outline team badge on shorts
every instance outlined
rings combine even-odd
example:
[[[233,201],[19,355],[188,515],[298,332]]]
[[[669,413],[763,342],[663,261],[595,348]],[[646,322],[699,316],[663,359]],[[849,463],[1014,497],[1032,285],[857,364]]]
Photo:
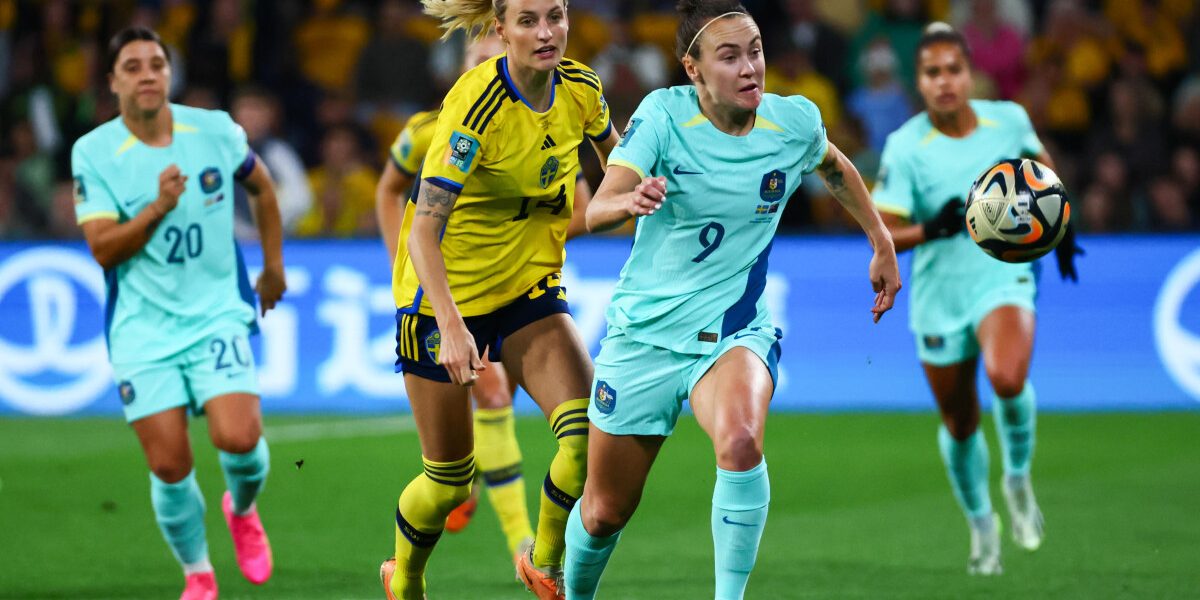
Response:
[[[928,350],[939,350],[945,348],[945,337],[938,335],[927,335],[923,337],[923,343]]]
[[[604,414],[609,414],[614,410],[617,397],[617,391],[604,381],[602,380],[597,382],[594,398],[594,403],[598,411]]]
[[[441,338],[440,331],[435,330],[427,336],[425,340],[425,348],[430,357],[433,362],[440,364],[439,357]]]
[[[199,179],[203,193],[210,194],[217,191],[222,186],[222,177],[220,171],[215,167],[208,167],[201,172]]]
[[[118,391],[123,405],[127,406],[134,402],[136,398],[136,394],[133,386],[131,382],[127,380],[118,383]]]

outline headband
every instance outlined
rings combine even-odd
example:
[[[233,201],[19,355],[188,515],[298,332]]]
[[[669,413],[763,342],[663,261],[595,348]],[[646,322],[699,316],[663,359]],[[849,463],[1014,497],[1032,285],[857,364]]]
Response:
[[[685,56],[689,55],[691,50],[701,33],[710,25],[717,20],[732,15],[747,15],[747,13],[739,11],[730,11],[717,16],[712,19],[699,29],[693,38],[686,51],[685,52]]]

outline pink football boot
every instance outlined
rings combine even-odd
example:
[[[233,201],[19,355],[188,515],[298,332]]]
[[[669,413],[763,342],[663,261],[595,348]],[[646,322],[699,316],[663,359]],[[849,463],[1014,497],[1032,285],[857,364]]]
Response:
[[[197,573],[187,576],[185,580],[185,588],[179,600],[217,600],[218,596],[218,589],[214,573],[210,571],[205,573]]]
[[[236,556],[239,567],[247,580],[256,585],[261,585],[269,579],[272,573],[273,563],[272,554],[269,542],[256,509],[244,515],[234,515],[231,494],[226,490],[222,500],[222,509],[234,542]]]

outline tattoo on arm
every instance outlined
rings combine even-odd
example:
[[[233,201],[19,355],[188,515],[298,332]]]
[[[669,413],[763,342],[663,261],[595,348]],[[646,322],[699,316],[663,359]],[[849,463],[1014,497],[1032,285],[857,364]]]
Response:
[[[418,207],[415,213],[416,216],[429,216],[444,223],[449,219],[450,214],[457,200],[458,194],[433,186],[426,186],[422,188],[419,198]]]
[[[830,191],[834,194],[838,194],[846,189],[844,173],[840,167],[839,161],[834,161],[827,166],[821,165],[820,170]]]

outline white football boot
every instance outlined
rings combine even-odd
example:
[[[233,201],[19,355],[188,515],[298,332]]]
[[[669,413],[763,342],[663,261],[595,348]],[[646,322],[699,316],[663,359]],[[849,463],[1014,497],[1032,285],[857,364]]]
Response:
[[[1031,552],[1037,550],[1041,545],[1044,535],[1044,520],[1033,493],[1030,476],[1026,475],[1020,476],[1006,476],[1004,480],[1003,491],[1011,518],[1013,540],[1020,548]]]
[[[1000,559],[1000,537],[1001,523],[998,515],[994,513],[977,521],[973,519],[969,520],[970,540],[970,553],[968,567],[968,574],[975,575],[1000,575],[1002,571]]]

